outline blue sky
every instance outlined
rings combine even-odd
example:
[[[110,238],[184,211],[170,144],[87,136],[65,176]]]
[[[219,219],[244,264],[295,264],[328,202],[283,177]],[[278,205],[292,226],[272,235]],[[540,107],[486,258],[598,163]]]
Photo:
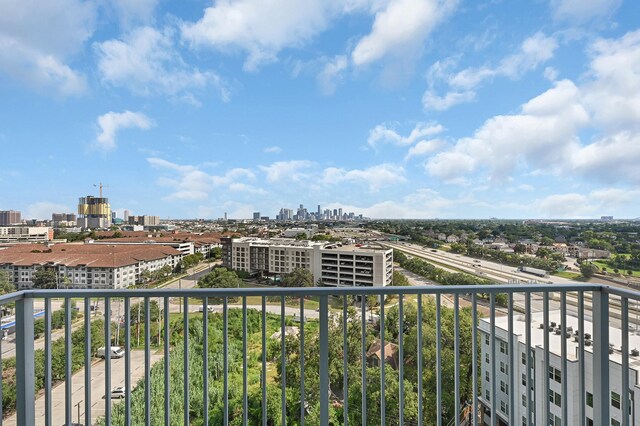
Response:
[[[98,193],[93,185],[103,181],[113,209],[178,218],[250,217],[254,210],[273,217],[281,207],[336,207],[377,218],[580,218],[607,215],[630,218],[640,217],[640,2],[612,0],[467,1],[463,0],[188,0],[177,2],[150,0],[79,1],[4,0],[0,10],[0,209],[20,209],[26,218],[48,218],[53,211],[74,211],[78,197]]]

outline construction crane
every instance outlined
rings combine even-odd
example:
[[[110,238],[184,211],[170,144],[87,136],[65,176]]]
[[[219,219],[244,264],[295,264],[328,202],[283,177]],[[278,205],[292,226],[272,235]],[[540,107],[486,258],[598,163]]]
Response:
[[[106,185],[103,185],[101,181],[99,184],[93,184],[94,187],[99,187],[99,197],[102,198],[102,192],[103,188],[107,188],[110,186]]]

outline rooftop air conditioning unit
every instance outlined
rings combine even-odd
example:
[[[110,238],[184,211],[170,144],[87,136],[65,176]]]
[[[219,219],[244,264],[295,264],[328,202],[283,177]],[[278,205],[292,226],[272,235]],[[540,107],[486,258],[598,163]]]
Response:
[[[631,350],[631,356],[640,356],[640,352],[639,350],[634,348],[634,349]]]
[[[569,332],[572,332],[573,331],[573,327],[572,326],[568,326],[566,330]]]
[[[573,340],[575,342],[579,342],[579,337],[577,336],[575,336]]]
[[[589,333],[585,333],[584,335],[587,340],[591,339],[591,334]]]
[[[556,336],[557,335],[561,335],[561,331],[558,327],[555,331]]]
[[[609,348],[609,354],[613,354],[614,350],[613,348]]]
[[[544,329],[545,327],[543,323],[542,322],[539,326],[540,329]]]
[[[592,342],[591,340],[585,340],[585,346],[591,346]]]
[[[556,322],[552,321],[550,323],[551,327],[556,327]]]

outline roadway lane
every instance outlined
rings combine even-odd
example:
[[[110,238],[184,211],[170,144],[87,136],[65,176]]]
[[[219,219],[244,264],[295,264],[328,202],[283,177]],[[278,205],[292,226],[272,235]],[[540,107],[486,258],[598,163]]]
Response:
[[[91,413],[93,422],[105,413],[105,376],[104,372],[105,362],[101,360],[93,363],[91,369],[91,398],[92,404]],[[84,398],[85,394],[84,387],[84,367],[72,376],[72,421],[78,421],[78,409],[76,405],[80,402],[80,423],[84,424]],[[65,425],[65,383],[63,382],[52,388],[52,425]],[[131,354],[131,382],[134,386],[140,378],[144,378],[144,350],[133,350]],[[111,387],[124,386],[125,382],[124,367],[124,358],[111,360]],[[44,425],[45,405],[44,393],[42,393],[37,397],[35,405],[36,425]],[[4,419],[4,425],[16,426],[16,414]],[[151,365],[164,358],[162,354],[151,352]],[[117,403],[121,400],[112,400],[112,404]]]

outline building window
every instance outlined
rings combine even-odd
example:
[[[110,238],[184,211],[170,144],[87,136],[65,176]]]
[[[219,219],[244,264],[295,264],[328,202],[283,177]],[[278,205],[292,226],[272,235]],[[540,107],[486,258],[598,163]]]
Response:
[[[509,408],[508,404],[504,401],[501,401],[501,406],[500,408],[503,413],[507,415],[509,414]]]
[[[586,394],[586,402],[587,406],[592,407],[593,407],[593,394],[592,394],[588,392]]]
[[[552,426],[561,426],[562,424],[560,417],[550,414],[549,415],[549,425]]]
[[[560,370],[551,366],[549,366],[549,379],[552,380],[556,381],[558,383],[562,383],[562,379],[561,372]]]
[[[487,370],[485,373],[485,379],[488,383],[489,381],[489,373]]]
[[[563,406],[562,405],[562,398],[561,394],[557,393],[552,390],[550,390],[549,393],[549,401],[553,403],[559,407]]]
[[[525,394],[523,394],[522,397],[522,406],[525,407],[527,406],[527,398]]]
[[[620,395],[617,393],[612,391],[611,394],[611,405],[616,408],[619,409],[620,409],[621,403]]]
[[[487,398],[484,398],[488,401],[490,401],[490,394],[488,389],[486,390],[485,391],[485,397]]]
[[[507,395],[509,394],[509,389],[508,384],[507,384],[503,381],[500,382],[500,387],[501,391]]]
[[[526,386],[527,382],[527,379],[526,374],[523,373],[522,376],[522,385],[525,386]]]
[[[489,335],[487,334],[485,334],[485,343],[488,347],[489,343]]]
[[[489,354],[487,353],[485,353],[485,361],[488,365],[489,363]]]
[[[508,374],[508,367],[504,362],[500,361],[500,371],[503,373]]]
[[[611,419],[611,426],[620,426],[621,424],[618,420],[614,419]]]
[[[521,356],[521,361],[523,365],[526,365],[526,353],[522,353]]]
[[[500,341],[500,352],[504,354],[508,355],[508,345],[506,342]]]

